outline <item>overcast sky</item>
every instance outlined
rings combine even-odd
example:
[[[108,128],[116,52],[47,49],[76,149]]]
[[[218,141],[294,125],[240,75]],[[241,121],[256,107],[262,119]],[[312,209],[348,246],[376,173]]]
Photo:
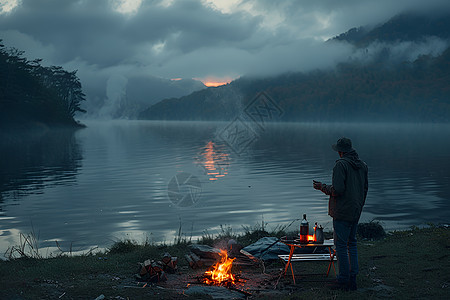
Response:
[[[27,59],[43,58],[46,65],[61,65],[69,70],[77,69],[84,86],[99,76],[107,77],[112,74],[124,76],[137,75],[153,76],[171,79],[176,78],[196,78],[208,81],[220,81],[233,79],[246,74],[274,74],[286,71],[306,70],[331,64],[347,56],[349,49],[345,45],[325,46],[322,42],[353,27],[380,23],[401,12],[412,10],[437,9],[450,9],[450,0],[289,0],[283,1],[263,0],[60,0],[0,0],[0,37],[6,46],[18,48],[25,51]]]

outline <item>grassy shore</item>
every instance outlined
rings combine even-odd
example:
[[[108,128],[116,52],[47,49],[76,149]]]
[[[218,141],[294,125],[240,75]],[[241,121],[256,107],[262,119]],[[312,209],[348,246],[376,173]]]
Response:
[[[153,245],[128,241],[122,241],[112,245],[108,252],[75,256],[65,255],[47,259],[23,258],[0,262],[0,299],[94,299],[101,295],[108,299],[213,299],[207,295],[188,295],[184,294],[189,276],[205,270],[190,270],[183,256],[189,251],[189,242],[180,241],[172,245]],[[315,281],[299,279],[294,286],[289,276],[279,278],[276,283],[269,274],[279,273],[282,266],[280,262],[275,262],[263,268],[256,267],[251,270],[255,278],[264,272],[266,286],[255,288],[250,299],[377,299],[385,298],[406,299],[448,299],[450,295],[450,261],[448,257],[450,245],[450,230],[445,227],[432,226],[424,229],[414,228],[409,230],[390,232],[385,238],[375,241],[360,239],[359,247],[360,274],[358,278],[358,291],[353,292],[333,291],[324,287],[324,279]],[[152,258],[158,260],[166,252],[179,258],[179,272],[169,276],[169,280],[163,285],[149,285],[144,288],[137,286],[133,275],[137,272],[137,263]],[[284,234],[281,230],[274,232],[267,232],[263,230],[253,230],[237,236],[225,231],[216,236],[205,236],[201,242],[212,244],[231,237],[246,245],[263,236]],[[302,263],[295,266],[296,271],[307,272],[318,270],[317,263]]]

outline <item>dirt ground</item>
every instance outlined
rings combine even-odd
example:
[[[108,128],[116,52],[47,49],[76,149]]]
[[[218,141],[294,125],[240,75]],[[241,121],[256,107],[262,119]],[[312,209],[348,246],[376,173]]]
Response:
[[[335,291],[327,288],[325,284],[336,278],[332,270],[328,278],[324,276],[328,266],[328,262],[299,262],[294,264],[296,283],[294,284],[289,270],[287,276],[281,276],[285,265],[280,261],[263,264],[233,264],[233,273],[244,280],[231,289],[223,287],[210,287],[200,283],[197,278],[203,275],[207,268],[193,269],[189,268],[187,262],[181,259],[176,274],[167,274],[167,281],[154,284],[138,282],[134,276],[137,271],[137,263],[149,258],[159,257],[168,250],[174,255],[183,258],[188,248],[152,247],[124,253],[66,257],[60,257],[48,259],[18,259],[5,262],[0,260],[0,299],[114,299],[118,300],[133,299],[314,299],[449,299],[450,291],[450,261],[447,256],[450,248],[450,232],[448,227],[432,227],[424,229],[414,229],[390,233],[386,238],[378,241],[361,240],[358,245],[360,268],[360,273],[357,278],[358,290],[353,292]]]

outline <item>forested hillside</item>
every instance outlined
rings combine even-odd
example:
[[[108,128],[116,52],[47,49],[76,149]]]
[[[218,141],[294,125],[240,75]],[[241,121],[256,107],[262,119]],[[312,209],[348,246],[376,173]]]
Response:
[[[373,28],[361,27],[357,28],[353,28],[333,38],[332,40],[346,41],[358,47],[366,47],[376,41],[390,42],[415,41],[431,36],[446,39],[450,38],[450,19],[448,14],[435,15],[419,14],[418,13],[412,14],[404,13],[394,17],[387,22]]]
[[[424,46],[430,48],[434,45],[425,45],[428,40],[438,41],[439,45],[447,45],[450,37],[450,25],[448,16],[436,16],[400,15],[377,27],[370,29],[363,28],[350,30],[333,39],[352,44],[359,53],[356,57],[327,70],[318,70],[306,73],[292,73],[264,79],[241,78],[225,86],[207,89],[178,99],[166,99],[152,106],[141,114],[142,119],[189,120],[227,120],[236,115],[230,114],[230,107],[237,109],[245,108],[260,91],[266,91],[284,112],[280,119],[284,121],[395,121],[418,122],[450,122],[450,50],[440,51],[438,55],[418,55],[414,60],[400,59],[397,52],[400,41],[409,41],[408,47]],[[382,41],[384,47],[378,47],[375,54],[371,53],[372,49],[363,48]],[[230,91],[235,95],[241,95],[230,97]],[[235,102],[240,97],[241,103]]]
[[[266,91],[281,108],[284,112],[280,119],[286,121],[399,121],[446,122],[450,121],[450,49],[438,57],[423,56],[412,63],[405,63],[395,68],[380,67],[376,64],[364,65],[353,63],[340,64],[334,71],[317,71],[305,74],[296,73],[265,79],[239,79],[226,86],[215,88],[224,92],[213,92],[212,88],[177,99],[167,99],[153,106],[141,115],[144,119],[208,120],[227,120],[234,117],[224,113],[224,100],[219,96],[205,103],[204,99],[217,95],[223,95],[228,90],[242,93],[243,107],[247,105],[259,91]],[[235,99],[228,104],[235,107]]]
[[[23,55],[24,53],[16,49],[8,48],[1,44],[0,39],[0,127],[11,127],[28,128],[32,127],[38,123],[48,125],[81,126],[74,119],[75,113],[80,112],[84,112],[80,107],[81,102],[85,100],[80,81],[76,75],[76,71],[69,72],[58,66],[44,67],[40,64],[40,60],[29,61]]]
[[[433,122],[450,122],[450,50],[446,50],[440,57],[435,58],[427,56],[421,57],[412,63],[406,63],[395,68],[381,68],[376,64],[367,65],[351,64],[340,64],[335,72],[319,71],[305,75],[301,74],[293,74],[255,83],[258,89],[264,89],[277,101],[284,111],[283,119],[289,121],[303,120],[314,121],[322,120],[341,121],[410,121]],[[247,86],[242,90],[248,90]]]

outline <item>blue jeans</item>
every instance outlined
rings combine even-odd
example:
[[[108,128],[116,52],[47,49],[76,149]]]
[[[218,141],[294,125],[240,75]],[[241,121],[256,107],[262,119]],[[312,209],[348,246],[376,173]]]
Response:
[[[343,283],[356,282],[356,276],[358,273],[358,266],[357,247],[356,234],[358,222],[352,222],[336,220],[333,220],[334,234],[334,240],[339,267],[338,282]]]

